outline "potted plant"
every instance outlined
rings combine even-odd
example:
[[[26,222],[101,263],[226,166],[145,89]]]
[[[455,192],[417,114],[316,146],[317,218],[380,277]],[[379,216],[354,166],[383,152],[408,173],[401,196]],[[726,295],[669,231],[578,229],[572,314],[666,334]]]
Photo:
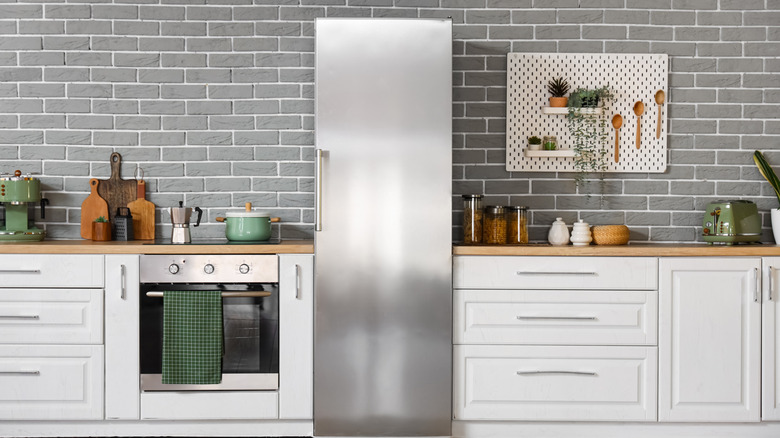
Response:
[[[92,240],[97,241],[108,241],[112,239],[111,232],[111,223],[103,216],[99,216],[92,224]]]
[[[608,85],[598,88],[579,88],[572,93],[568,102],[567,125],[572,137],[572,148],[575,152],[574,165],[576,173],[574,178],[579,188],[589,173],[601,173],[607,168],[608,138],[606,110],[599,113],[583,111],[581,110],[598,106],[603,107],[613,96]]]
[[[780,180],[760,151],[755,150],[753,158],[761,174],[771,185],[780,204]],[[770,215],[773,233],[776,243],[780,244],[780,207],[770,209]]]
[[[608,85],[606,85],[599,88],[578,88],[574,91],[571,94],[568,105],[571,108],[594,108],[600,106],[598,105],[614,97]]]
[[[570,89],[569,83],[563,77],[558,77],[548,82],[547,88],[550,94],[549,101],[551,107],[566,107],[568,100],[566,96]]]
[[[537,136],[532,136],[528,138],[528,146],[529,150],[540,150],[541,148],[542,140]]]

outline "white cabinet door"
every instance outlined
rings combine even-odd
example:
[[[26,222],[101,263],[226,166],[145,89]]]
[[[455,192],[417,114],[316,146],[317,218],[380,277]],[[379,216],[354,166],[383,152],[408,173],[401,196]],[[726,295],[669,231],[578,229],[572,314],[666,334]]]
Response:
[[[106,390],[105,401],[105,411],[106,419],[139,419],[139,277],[139,255],[107,255],[105,261],[105,386]]]
[[[280,346],[279,359],[279,419],[312,419],[313,393],[313,275],[314,255],[303,255],[279,255],[279,296],[280,329],[279,342]]]
[[[763,258],[763,280],[764,290],[762,308],[762,420],[767,421],[780,421],[780,289],[780,258]]]
[[[708,258],[662,258],[660,262],[659,306],[659,421],[744,422],[760,420],[761,309],[758,271],[762,261],[757,258]]]

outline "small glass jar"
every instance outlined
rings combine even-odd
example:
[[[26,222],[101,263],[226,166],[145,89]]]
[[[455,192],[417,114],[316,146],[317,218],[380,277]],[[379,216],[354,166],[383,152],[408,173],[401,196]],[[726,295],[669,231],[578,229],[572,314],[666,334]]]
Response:
[[[486,244],[505,244],[507,241],[507,226],[506,209],[502,206],[487,206],[485,210],[483,230],[484,230],[483,242]]]
[[[514,206],[510,208],[508,243],[511,244],[528,244],[527,213],[527,207],[523,206]]]
[[[543,139],[543,149],[549,151],[553,150],[557,150],[557,137],[555,136],[544,136]]]
[[[463,223],[464,235],[464,244],[468,245],[481,244],[483,236],[483,222],[482,195],[474,194],[469,195],[463,195],[464,209],[464,219]]]

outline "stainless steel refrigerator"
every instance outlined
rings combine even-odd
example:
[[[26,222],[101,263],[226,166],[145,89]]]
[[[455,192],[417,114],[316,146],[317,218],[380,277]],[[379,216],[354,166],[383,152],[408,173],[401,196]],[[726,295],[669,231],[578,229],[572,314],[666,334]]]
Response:
[[[451,20],[432,19],[321,18],[316,20],[315,104],[316,162],[314,410],[314,431],[317,436],[449,436],[451,428],[451,305],[452,27]]]

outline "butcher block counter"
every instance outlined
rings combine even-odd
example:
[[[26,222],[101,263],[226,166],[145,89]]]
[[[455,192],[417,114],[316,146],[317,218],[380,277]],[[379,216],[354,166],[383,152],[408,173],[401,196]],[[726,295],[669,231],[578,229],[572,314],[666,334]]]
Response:
[[[279,243],[270,244],[203,244],[199,243],[187,244],[157,244],[153,241],[106,241],[102,242],[87,240],[46,240],[38,242],[0,242],[0,254],[311,254],[314,250],[313,240],[284,240]]]
[[[608,256],[631,257],[692,257],[715,256],[721,257],[738,256],[780,256],[780,246],[771,244],[713,245],[708,245],[704,243],[678,244],[645,243],[641,244],[618,245],[554,246],[547,244],[513,245],[453,245],[453,255],[500,256]]]

